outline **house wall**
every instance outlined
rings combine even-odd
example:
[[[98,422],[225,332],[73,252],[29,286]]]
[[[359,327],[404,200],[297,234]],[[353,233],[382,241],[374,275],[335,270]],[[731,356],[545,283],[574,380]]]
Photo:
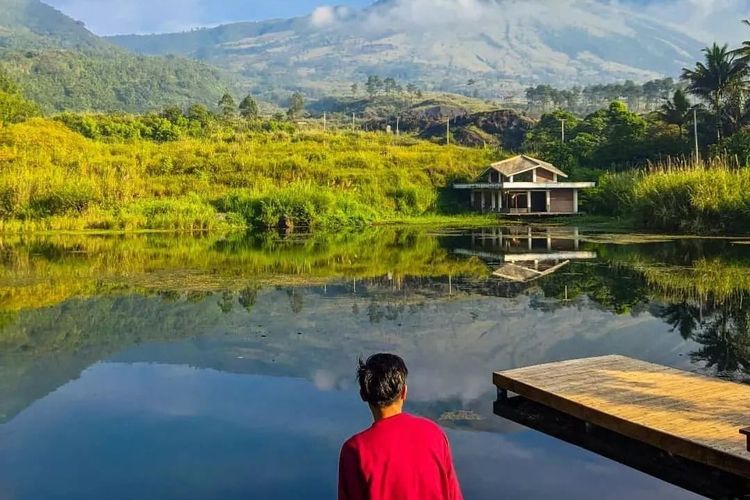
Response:
[[[536,168],[536,182],[554,182],[554,173],[546,170],[542,168]]]
[[[557,190],[551,190],[550,195],[550,211],[555,212],[572,213],[576,211],[575,203],[574,190],[572,189],[561,189]]]

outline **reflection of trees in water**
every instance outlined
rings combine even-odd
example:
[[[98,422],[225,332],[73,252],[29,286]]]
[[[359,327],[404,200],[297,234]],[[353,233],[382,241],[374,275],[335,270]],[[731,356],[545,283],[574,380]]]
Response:
[[[291,311],[295,314],[301,313],[304,307],[304,301],[303,290],[300,288],[288,288],[286,292],[289,299]]]
[[[742,263],[732,259],[725,261],[711,261],[711,267],[703,269],[687,268],[680,266],[664,266],[662,260],[649,267],[640,260],[637,265],[629,265],[627,258],[599,264],[575,263],[562,272],[544,279],[537,284],[547,298],[557,299],[553,304],[548,301],[532,302],[532,306],[547,310],[574,303],[577,298],[583,296],[605,309],[617,314],[637,312],[649,304],[648,310],[669,325],[684,338],[701,346],[690,355],[694,363],[701,363],[724,378],[750,379],[750,291],[735,291],[729,294],[723,287],[702,296],[695,295],[696,284],[703,286],[714,282],[709,279],[728,274],[736,275],[736,270],[743,268]],[[684,265],[684,256],[670,247],[674,258]],[[696,254],[696,244],[687,247]],[[700,272],[705,272],[709,275],[705,278]],[[706,263],[704,259],[696,262]]]
[[[703,315],[701,307],[693,304],[687,301],[665,305],[656,306],[653,310],[654,315],[661,318],[672,327],[672,331],[678,331],[685,341],[694,337],[694,333],[702,322]]]
[[[690,339],[702,346],[691,354],[691,361],[704,363],[707,368],[713,369],[721,376],[732,378],[744,378],[750,374],[750,313],[747,297],[743,294],[729,301],[717,302],[712,300],[697,304],[686,301],[682,303],[660,306],[654,311],[657,316],[663,319],[685,338]]]
[[[712,298],[705,301],[697,301],[685,298],[680,302],[652,306],[651,313],[662,319],[685,339],[694,341],[701,346],[689,356],[694,363],[704,363],[706,368],[714,370],[720,376],[727,378],[747,379],[750,374],[750,310],[747,294],[743,293],[729,300],[718,301]]]
[[[545,296],[557,299],[561,302],[572,301],[584,295],[600,306],[617,314],[625,314],[641,308],[650,301],[649,290],[642,274],[622,266],[617,266],[595,263],[573,263],[565,270],[538,282]]]
[[[234,294],[230,291],[223,291],[219,299],[218,303],[217,303],[222,313],[229,314],[233,310],[234,304]]]
[[[258,284],[246,287],[239,292],[239,303],[249,314],[253,308],[257,301],[257,297],[260,287]]]
[[[380,304],[374,301],[368,305],[368,316],[370,323],[375,324],[379,323],[383,320],[394,321],[400,317],[406,309],[404,304],[394,304],[390,303],[386,304]]]
[[[717,373],[730,375],[742,373],[750,376],[750,332],[748,328],[749,311],[745,308],[738,310],[727,310],[723,308],[708,321],[706,326],[697,333],[695,340],[703,346],[691,355],[692,360],[705,362],[707,367],[716,369]]]

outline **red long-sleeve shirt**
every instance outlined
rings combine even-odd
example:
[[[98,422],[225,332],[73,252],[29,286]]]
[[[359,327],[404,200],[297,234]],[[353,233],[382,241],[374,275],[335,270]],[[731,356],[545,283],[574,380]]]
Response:
[[[436,424],[428,420],[403,413],[377,422],[368,429],[352,437],[342,447],[339,468],[339,500],[463,500],[462,494],[454,468],[449,442],[446,435]]]

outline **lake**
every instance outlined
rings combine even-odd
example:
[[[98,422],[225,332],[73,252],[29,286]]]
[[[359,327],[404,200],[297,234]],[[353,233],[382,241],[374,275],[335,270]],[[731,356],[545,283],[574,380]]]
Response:
[[[437,420],[448,431],[466,498],[692,498],[689,492],[493,415],[492,371],[578,357],[618,354],[739,381],[750,379],[750,247],[738,241],[602,234],[571,228],[529,228],[520,226],[479,230],[372,229],[359,233],[296,235],[171,236],[167,235],[93,236],[63,235],[5,238],[0,246],[0,499],[334,499],[338,450],[344,439],[370,424],[369,412],[358,398],[354,372],[357,357],[384,350],[402,354],[410,368],[408,411]]]

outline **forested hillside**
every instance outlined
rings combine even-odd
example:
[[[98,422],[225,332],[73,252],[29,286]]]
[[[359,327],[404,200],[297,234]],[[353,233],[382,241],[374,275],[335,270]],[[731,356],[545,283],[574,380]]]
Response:
[[[46,111],[85,110],[139,112],[169,105],[185,105],[191,102],[215,103],[227,88],[233,88],[234,84],[217,70],[201,63],[177,57],[154,57],[136,56],[92,34],[81,24],[38,0],[0,0],[0,65],[19,82],[27,97],[34,100]]]

